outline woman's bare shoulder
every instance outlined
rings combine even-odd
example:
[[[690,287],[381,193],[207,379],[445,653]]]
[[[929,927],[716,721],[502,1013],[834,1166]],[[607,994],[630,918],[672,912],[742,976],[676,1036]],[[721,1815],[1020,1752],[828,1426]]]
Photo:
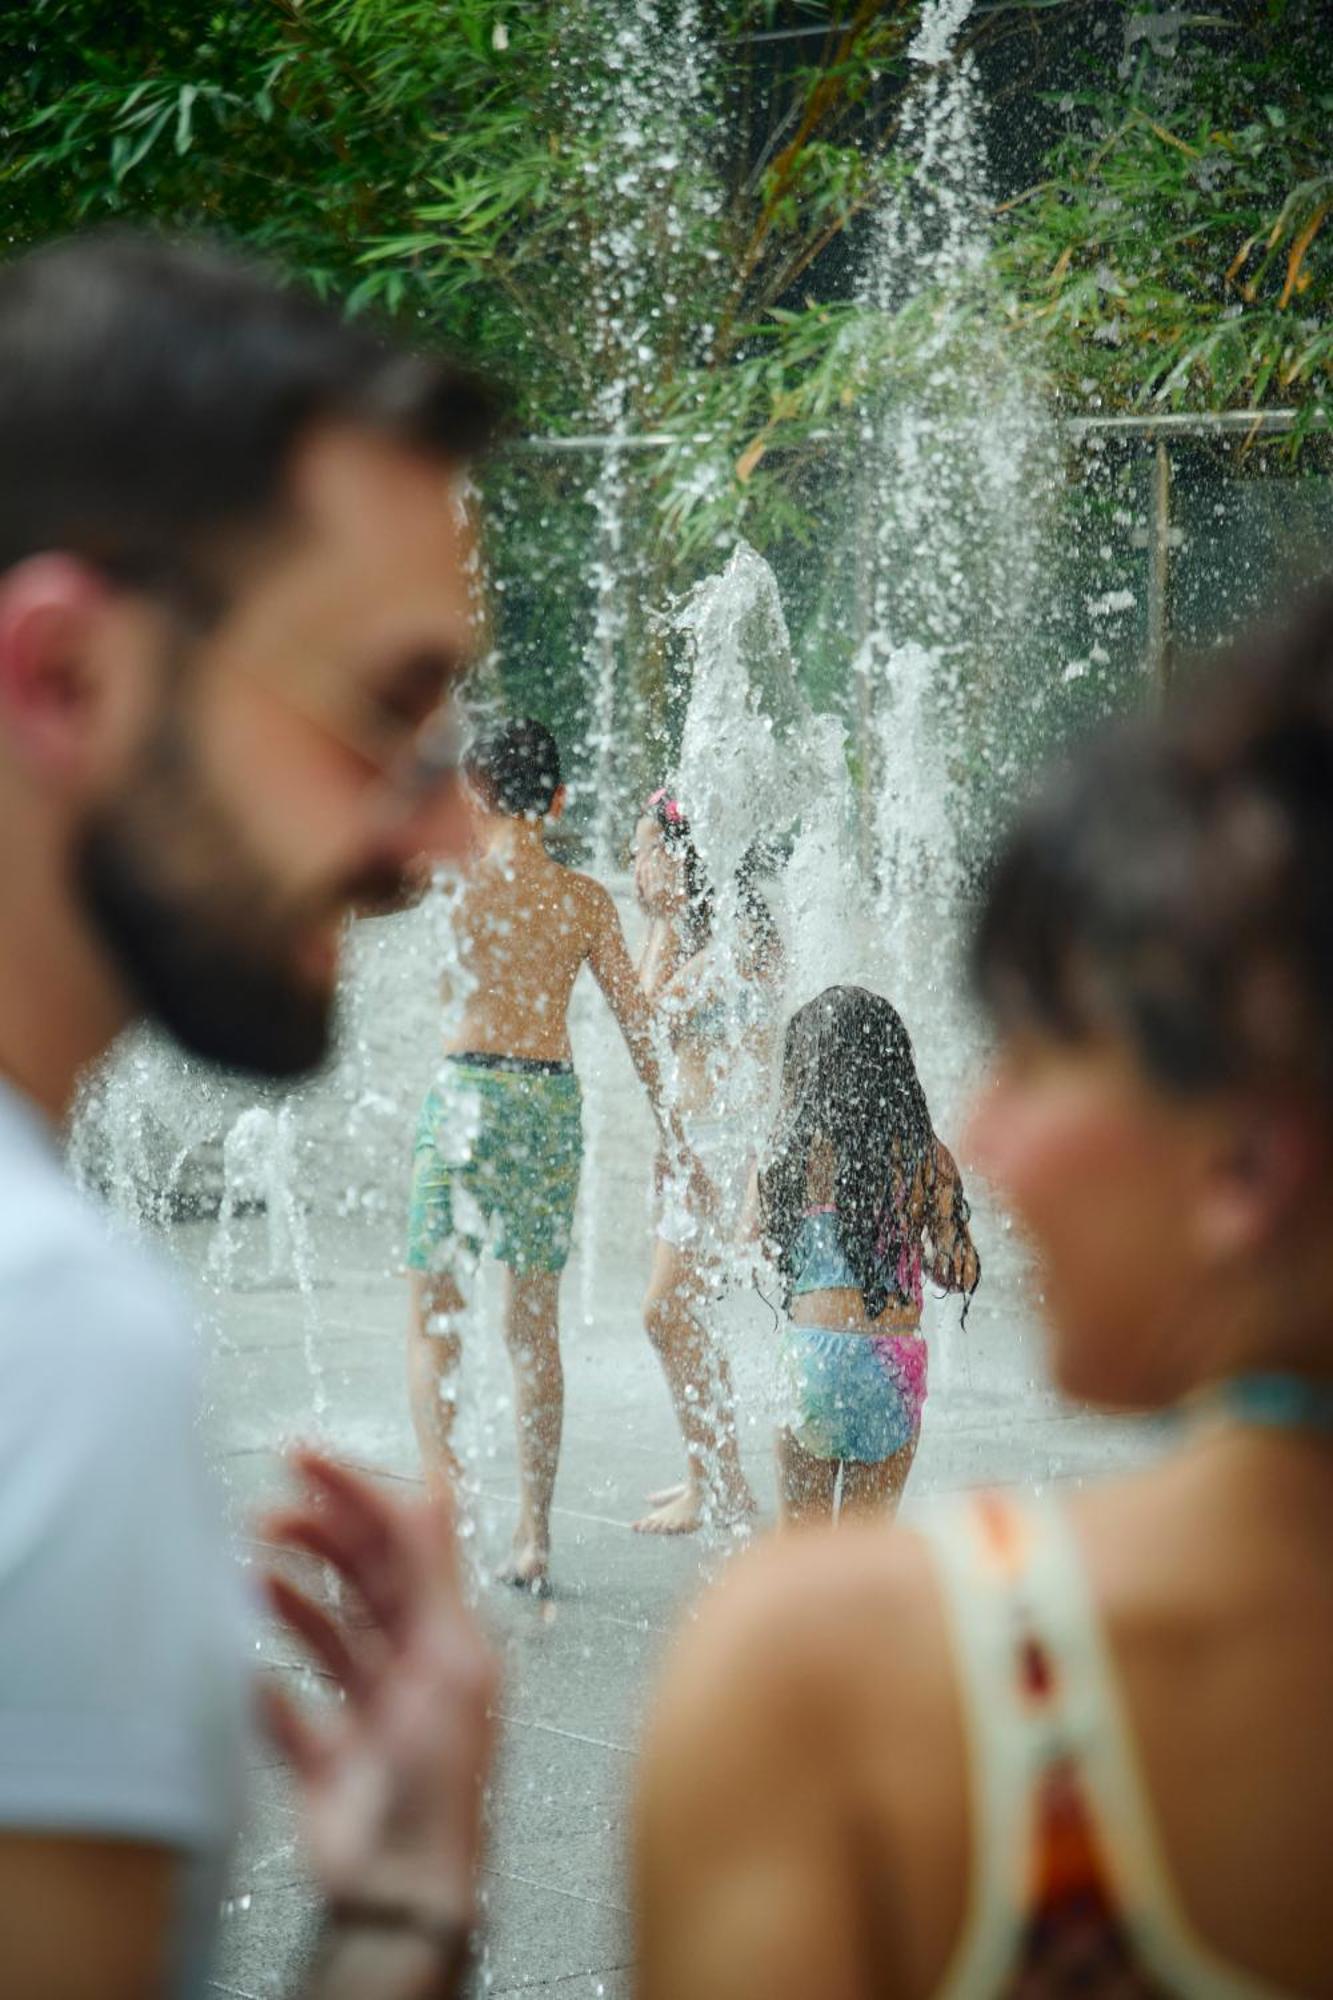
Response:
[[[856,1899],[901,1917],[892,1946],[893,1989],[911,1997],[934,1989],[963,1917],[968,1830],[965,1740],[942,1603],[925,1543],[905,1530],[881,1526],[800,1532],[777,1539],[736,1562],[677,1642],[652,1716],[642,1769],[637,1823],[640,1877],[680,1922],[723,1903],[727,1936],[738,1935],[752,1882],[766,1878],[801,1886],[795,1907],[806,1907],[827,1874],[844,1900],[850,1893],[846,1856],[857,1852]],[[887,1991],[888,1962],[879,1966],[873,1990]],[[744,1990],[732,1980],[718,1983],[716,1992]],[[862,1980],[838,1991],[871,1991]]]
[[[771,1539],[736,1561],[681,1632],[664,1678],[659,1719],[664,1730],[726,1735],[739,1723],[749,1732],[781,1732],[796,1706],[817,1714],[861,1712],[866,1703],[881,1715],[924,1720],[937,1695],[949,1652],[944,1610],[926,1543],[906,1529],[877,1525],[798,1532]]]

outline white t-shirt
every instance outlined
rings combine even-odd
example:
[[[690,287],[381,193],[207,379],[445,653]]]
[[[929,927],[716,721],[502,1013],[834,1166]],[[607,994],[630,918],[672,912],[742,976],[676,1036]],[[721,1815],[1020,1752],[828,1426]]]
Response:
[[[66,1175],[49,1128],[24,1099],[0,1084],[0,1828],[122,1837],[182,1851],[177,1993],[203,1991],[226,1858],[239,1818],[250,1636],[248,1615],[199,1437],[195,1339],[190,1306],[154,1255],[125,1238]]]

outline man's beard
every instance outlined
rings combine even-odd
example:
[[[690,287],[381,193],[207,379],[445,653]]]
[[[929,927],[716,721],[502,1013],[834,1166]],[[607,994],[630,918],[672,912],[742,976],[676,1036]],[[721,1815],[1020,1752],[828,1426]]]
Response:
[[[402,886],[398,871],[381,868],[324,895],[318,907],[283,904],[257,863],[247,858],[238,830],[208,788],[178,726],[166,721],[121,794],[85,821],[74,854],[75,886],[80,902],[141,1013],[162,1027],[190,1053],[222,1066],[273,1079],[294,1079],[320,1066],[330,1051],[336,1000],[332,989],[302,976],[293,962],[293,942],[316,921],[328,921],[355,903],[387,905]]]

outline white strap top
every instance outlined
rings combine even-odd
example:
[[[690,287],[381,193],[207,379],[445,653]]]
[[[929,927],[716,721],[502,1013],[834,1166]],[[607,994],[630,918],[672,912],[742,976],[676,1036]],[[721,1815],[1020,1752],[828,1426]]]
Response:
[[[968,1919],[938,2000],[981,2000],[1077,1993],[1101,2000],[1284,2000],[1274,1989],[1222,1962],[1195,1934],[1172,1890],[1132,1738],[1071,1531],[1059,1507],[976,1495],[929,1511],[921,1526],[935,1557],[953,1632],[973,1773],[973,1857]]]

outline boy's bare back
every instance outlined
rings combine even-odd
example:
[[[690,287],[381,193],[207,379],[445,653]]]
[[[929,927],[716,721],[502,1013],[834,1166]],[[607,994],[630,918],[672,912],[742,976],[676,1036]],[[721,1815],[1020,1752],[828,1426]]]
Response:
[[[542,1061],[570,1060],[567,1015],[575,981],[584,962],[590,966],[628,1040],[643,1027],[644,1008],[613,901],[605,888],[591,877],[552,861],[535,827],[492,821],[490,834],[473,865],[455,911],[454,924],[461,960],[471,987],[461,1021],[446,1042],[446,1053],[495,1053]]]

